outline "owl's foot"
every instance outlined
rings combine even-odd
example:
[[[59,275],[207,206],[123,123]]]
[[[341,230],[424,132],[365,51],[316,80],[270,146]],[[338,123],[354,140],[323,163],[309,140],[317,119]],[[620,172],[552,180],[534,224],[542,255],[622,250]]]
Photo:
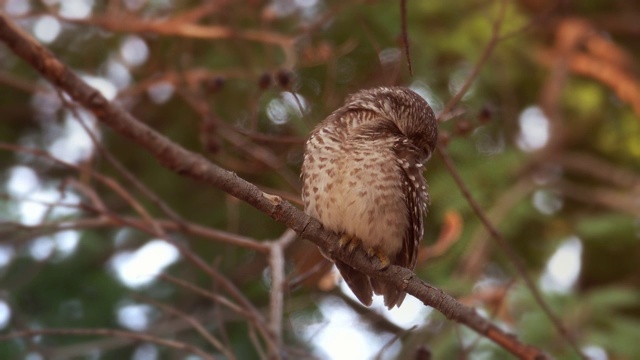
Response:
[[[356,237],[345,234],[340,238],[338,245],[339,244],[340,248],[348,250],[347,251],[347,253],[352,254],[357,248],[361,246],[361,241]]]
[[[370,257],[375,257],[379,260],[380,264],[379,264],[377,269],[375,270],[382,271],[389,267],[391,263],[390,260],[387,255],[380,250],[380,249],[374,247],[367,250],[367,255]]]

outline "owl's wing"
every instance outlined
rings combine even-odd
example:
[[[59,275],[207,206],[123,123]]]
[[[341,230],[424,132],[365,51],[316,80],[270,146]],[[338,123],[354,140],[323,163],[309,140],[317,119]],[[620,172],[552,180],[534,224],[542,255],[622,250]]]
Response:
[[[408,225],[402,240],[402,247],[391,263],[413,270],[416,263],[419,247],[423,234],[423,219],[428,199],[425,180],[422,174],[422,166],[418,161],[417,151],[404,141],[400,141],[394,149],[398,160],[398,170],[401,176]],[[395,306],[400,306],[406,296],[405,292],[388,283],[371,279],[371,284],[375,293],[383,295],[385,305],[390,309]]]
[[[402,182],[404,198],[409,221],[409,225],[406,230],[401,251],[397,255],[396,260],[396,264],[413,270],[416,264],[420,241],[422,240],[424,228],[423,227],[424,218],[427,207],[429,201],[426,189],[426,183],[423,176],[423,166],[418,160],[417,150],[405,144],[402,144],[406,146],[398,146],[396,149],[402,171]]]

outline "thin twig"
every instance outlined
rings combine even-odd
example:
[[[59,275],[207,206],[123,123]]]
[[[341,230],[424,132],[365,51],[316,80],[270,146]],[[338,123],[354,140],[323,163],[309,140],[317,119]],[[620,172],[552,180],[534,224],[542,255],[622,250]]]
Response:
[[[101,328],[83,329],[67,329],[50,328],[46,329],[33,329],[8,333],[0,335],[0,341],[19,338],[46,335],[68,335],[91,336],[99,335],[104,336],[117,337],[140,341],[148,342],[172,348],[189,352],[208,360],[215,360],[216,358],[197,347],[180,341],[160,338],[149,334],[134,332],[112,329]]]
[[[223,295],[216,294],[201,288],[189,282],[185,281],[173,276],[166,274],[159,274],[159,277],[164,280],[172,283],[202,296],[208,298],[216,303],[223,305],[243,317],[251,316],[245,309],[244,309],[230,300],[222,296]]]
[[[400,3],[401,21],[402,33],[402,37],[405,53],[407,64],[409,71],[410,75],[413,76],[412,64],[410,54],[410,46],[408,37],[407,22],[407,3],[406,5],[407,0],[401,0]]]
[[[270,261],[271,273],[270,311],[270,315],[271,329],[274,335],[275,340],[279,348],[282,346],[282,321],[284,300],[285,280],[285,266],[284,251],[291,242],[296,239],[297,235],[293,230],[287,229],[278,240],[271,243]]]
[[[479,74],[482,68],[492,53],[495,47],[499,43],[500,37],[500,30],[504,20],[508,0],[502,0],[498,16],[493,25],[491,38],[485,47],[480,57],[471,72],[468,76],[460,89],[456,94],[445,106],[438,116],[438,121],[442,121],[442,117],[447,115],[458,103],[463,98]]]
[[[477,279],[482,273],[482,267],[486,262],[491,238],[491,234],[487,232],[486,227],[478,227],[472,234],[469,242],[469,246],[462,258],[461,265],[457,273],[471,279]],[[500,223],[508,214],[513,212],[513,208],[518,204],[527,196],[535,190],[537,186],[530,178],[521,178],[514,185],[504,190],[494,202],[493,206],[485,211],[490,220],[497,227]]]
[[[180,230],[186,233],[199,236],[266,253],[270,250],[268,245],[240,235],[206,227],[196,224],[184,221],[178,222],[161,219],[155,219],[155,221],[160,227],[170,231],[176,231]],[[0,142],[0,149],[37,156],[50,161],[57,165],[80,172],[85,171],[74,164],[68,163],[53,156],[48,152],[40,149],[32,148],[6,143]],[[93,212],[107,217],[111,216],[104,204],[94,192],[75,181],[71,180],[94,204]],[[70,228],[93,227],[100,227],[112,225],[112,223],[103,219],[98,219],[90,224],[89,222],[79,225],[75,225],[74,222],[66,221],[58,224],[54,223],[47,223],[46,226],[56,230],[66,230]],[[22,199],[22,201],[28,201],[45,205],[51,205],[77,208],[86,210],[88,206],[85,204],[68,204],[59,202],[53,203],[40,200],[26,199]],[[89,174],[101,183],[109,187],[116,183],[112,179],[93,170]],[[136,224],[138,228],[143,228],[142,220],[130,217],[124,217],[127,223],[132,224]],[[124,197],[128,197],[125,191]],[[117,191],[122,191],[120,187]]]
[[[67,101],[61,92],[57,91],[59,98],[63,103],[72,113],[78,122],[90,138],[94,146],[107,161],[130,183],[169,217],[177,223],[186,225],[183,219],[165,202],[134,175],[119,161],[105,148],[94,133],[80,116],[75,107]]]
[[[165,312],[175,315],[179,317],[188,323],[204,338],[214,347],[224,354],[227,359],[232,360],[236,359],[235,355],[227,348],[214,336],[195,318],[173,307],[150,298],[138,295],[134,295],[133,297],[150,304],[160,309]]]
[[[416,329],[418,325],[414,325],[408,329],[404,330],[401,332],[395,334],[390,340],[386,342],[378,352],[375,358],[375,360],[382,360],[384,352],[389,348],[397,341],[408,333]]]

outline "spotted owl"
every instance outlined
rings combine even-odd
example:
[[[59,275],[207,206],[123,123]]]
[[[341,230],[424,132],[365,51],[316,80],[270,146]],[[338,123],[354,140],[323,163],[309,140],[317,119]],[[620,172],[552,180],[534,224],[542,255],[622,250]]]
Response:
[[[340,245],[352,251],[361,246],[369,256],[377,256],[383,269],[393,264],[414,270],[420,242],[423,236],[423,222],[429,198],[423,172],[424,163],[429,159],[437,144],[437,128],[434,113],[426,101],[416,93],[404,87],[380,87],[361,91],[349,96],[342,107],[333,112],[313,130],[306,144],[302,170],[304,212],[320,221],[324,227],[341,235]],[[406,293],[389,283],[368,277],[341,261],[332,259],[348,285],[363,304],[371,306],[373,294],[383,295],[385,305],[390,309],[403,303]]]

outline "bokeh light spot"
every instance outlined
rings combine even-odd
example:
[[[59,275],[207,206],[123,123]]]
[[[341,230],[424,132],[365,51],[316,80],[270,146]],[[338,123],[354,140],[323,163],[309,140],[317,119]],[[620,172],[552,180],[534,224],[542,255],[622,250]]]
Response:
[[[60,34],[61,28],[60,22],[56,18],[46,15],[39,18],[35,23],[33,31],[36,38],[40,41],[44,43],[52,43],[58,36]]]

